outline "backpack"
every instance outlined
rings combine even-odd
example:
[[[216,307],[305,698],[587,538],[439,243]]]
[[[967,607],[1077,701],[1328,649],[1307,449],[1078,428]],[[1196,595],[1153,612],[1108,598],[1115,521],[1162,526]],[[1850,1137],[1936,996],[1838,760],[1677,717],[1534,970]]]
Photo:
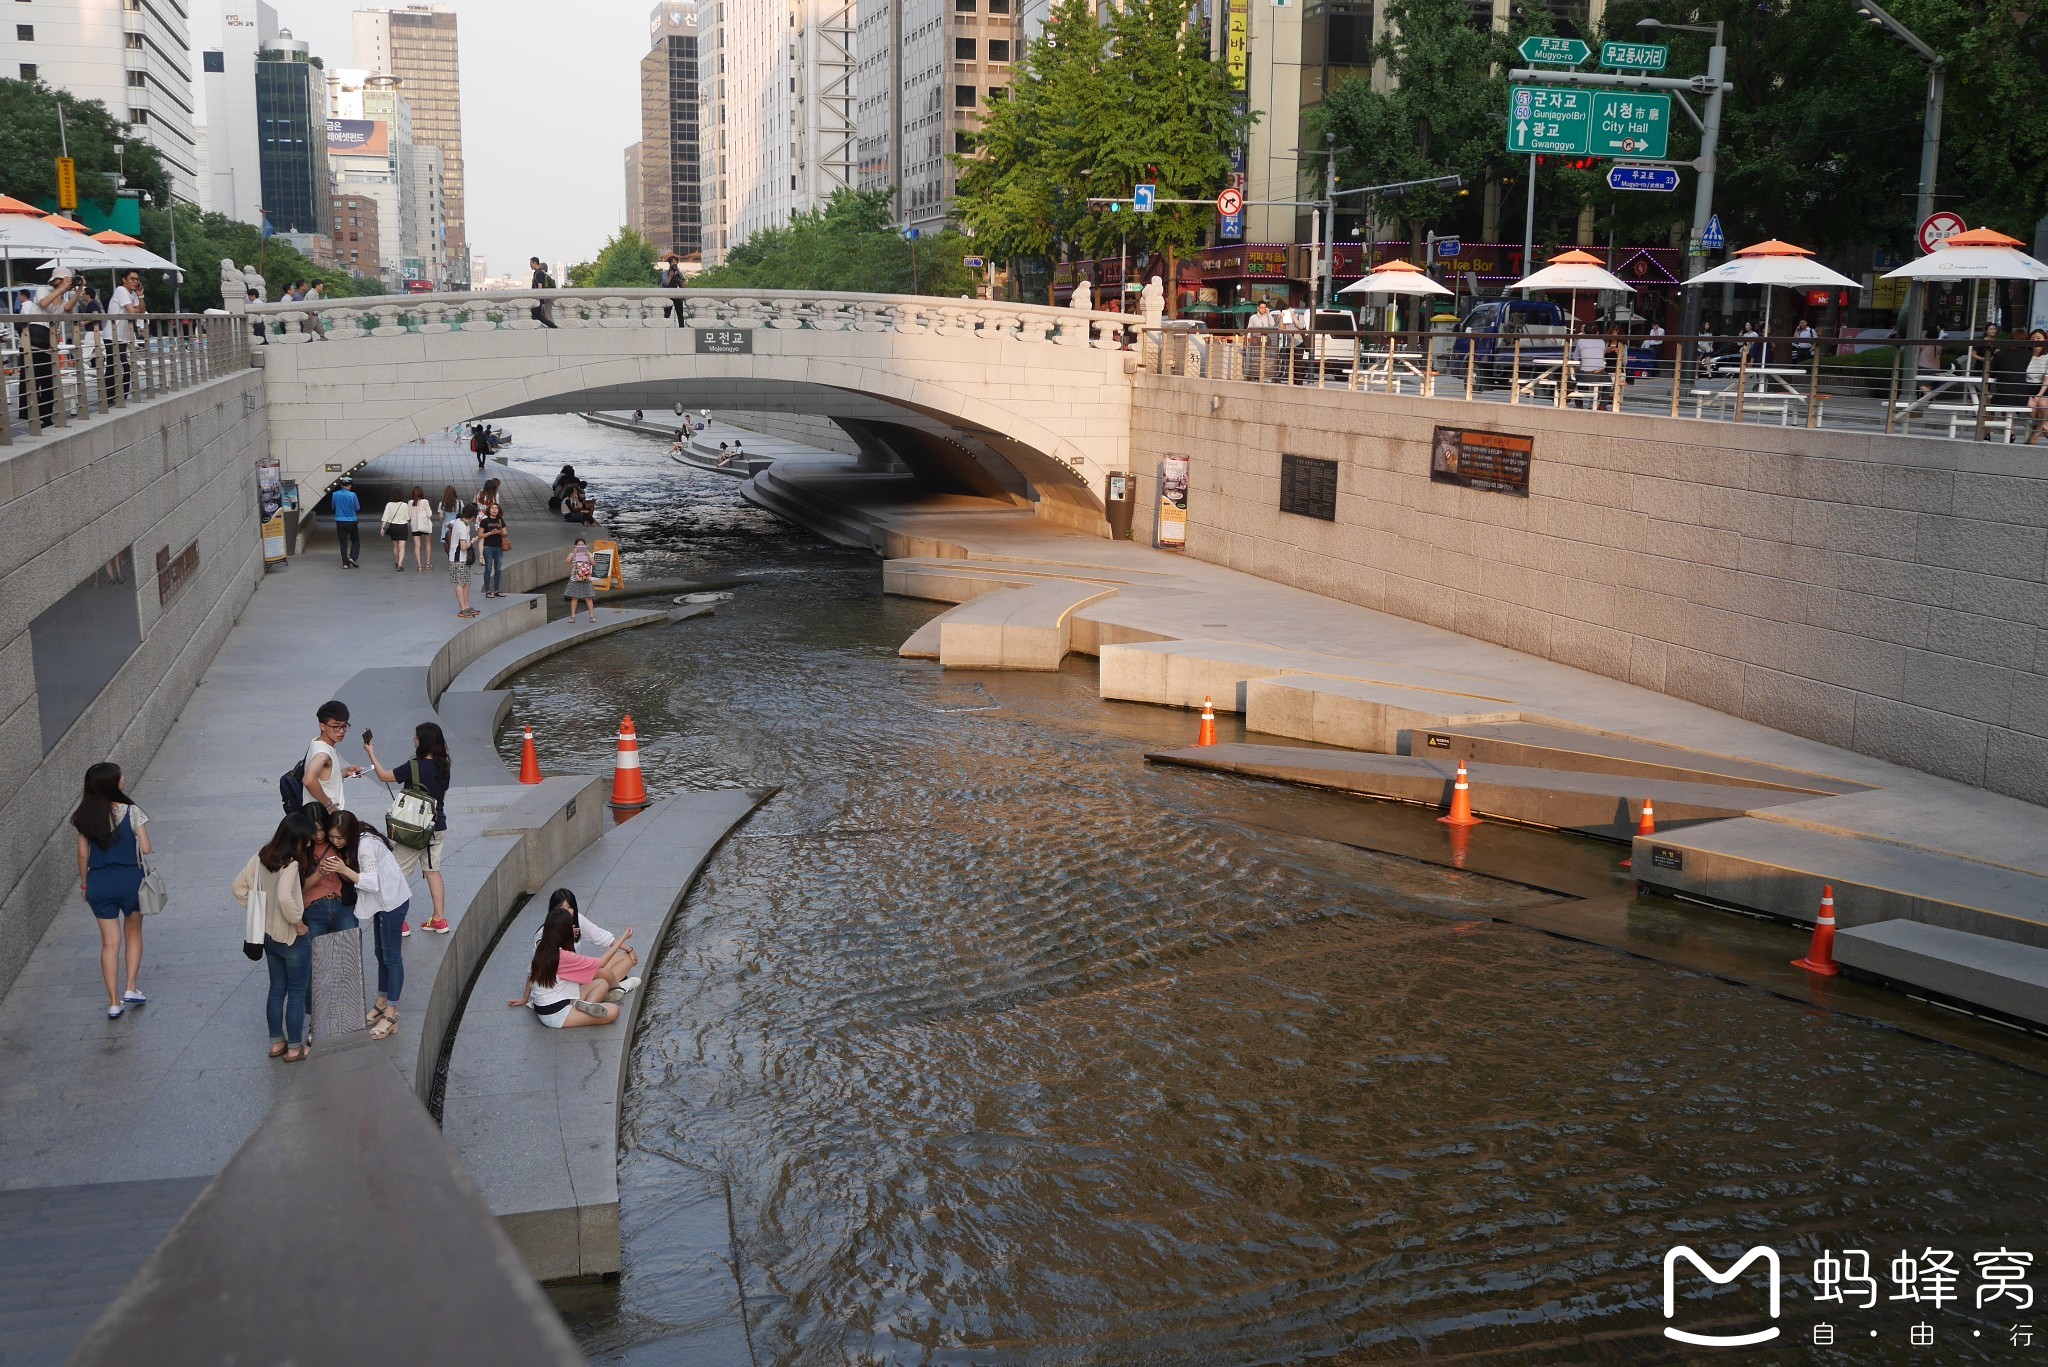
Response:
[[[387,832],[393,842],[411,849],[427,849],[433,841],[436,806],[433,796],[419,781],[421,761],[414,761],[411,770],[411,776],[403,791],[394,795],[387,816]]]
[[[279,777],[279,791],[284,813],[288,816],[299,812],[305,804],[305,759],[301,758],[294,766]]]

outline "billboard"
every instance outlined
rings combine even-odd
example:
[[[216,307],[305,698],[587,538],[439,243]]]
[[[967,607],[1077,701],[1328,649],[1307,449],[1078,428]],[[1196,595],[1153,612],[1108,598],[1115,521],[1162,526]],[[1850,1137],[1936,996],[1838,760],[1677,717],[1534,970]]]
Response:
[[[388,158],[390,154],[388,124],[381,120],[343,119],[327,119],[326,124],[326,138],[329,155]]]

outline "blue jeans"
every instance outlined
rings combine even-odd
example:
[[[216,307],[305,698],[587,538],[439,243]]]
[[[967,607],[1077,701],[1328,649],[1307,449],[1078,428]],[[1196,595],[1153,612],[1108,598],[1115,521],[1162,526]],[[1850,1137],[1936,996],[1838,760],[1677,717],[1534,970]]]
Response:
[[[322,898],[304,909],[303,920],[308,928],[308,936],[317,936],[332,932],[355,928],[359,923],[354,911],[338,897]]]
[[[264,955],[269,979],[266,1018],[270,1039],[297,1048],[304,1044],[311,964],[310,937],[301,935],[291,945],[285,945],[266,935],[264,941]]]
[[[502,592],[503,550],[496,546],[485,544],[482,548],[483,556],[484,580],[483,588],[486,594]]]
[[[377,970],[376,988],[378,996],[393,1004],[399,1001],[404,980],[404,967],[402,957],[402,925],[409,912],[409,901],[392,910],[376,912],[373,918],[373,945]]]

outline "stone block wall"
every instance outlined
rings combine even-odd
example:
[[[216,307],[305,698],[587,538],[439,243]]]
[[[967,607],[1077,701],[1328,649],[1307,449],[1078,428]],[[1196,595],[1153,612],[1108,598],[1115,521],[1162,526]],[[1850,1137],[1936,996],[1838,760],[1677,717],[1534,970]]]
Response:
[[[269,450],[261,372],[252,371],[200,386],[46,439],[26,439],[0,451],[0,761],[0,991],[4,993],[55,916],[87,914],[77,892],[75,839],[68,824],[87,765],[110,759],[137,777],[164,738],[263,573],[254,465]],[[48,752],[44,753],[30,630],[35,619],[123,549],[132,551],[141,643]],[[198,564],[166,605],[156,565],[159,548],[175,557],[196,543]]]
[[[832,418],[803,414],[737,410],[729,411],[713,411],[715,419],[746,430],[801,443],[823,450],[848,455],[859,455],[858,446]]]
[[[1614,677],[1814,739],[2029,800],[2048,804],[2048,456],[2038,447],[1588,413],[1140,375],[1133,408],[1132,466],[1139,479],[1138,539],[1150,540],[1159,458],[1190,456],[1189,555]],[[1436,424],[1533,435],[1528,498],[1430,481],[1430,441]],[[1336,521],[1279,511],[1282,453],[1339,462]]]

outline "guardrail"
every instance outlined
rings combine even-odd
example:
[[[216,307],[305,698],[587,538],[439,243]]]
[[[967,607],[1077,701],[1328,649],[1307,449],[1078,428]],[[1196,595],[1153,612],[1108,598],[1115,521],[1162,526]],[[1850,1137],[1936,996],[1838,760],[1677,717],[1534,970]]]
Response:
[[[793,330],[952,336],[1118,349],[1130,344],[1139,323],[1132,316],[1029,304],[838,292],[621,289],[563,289],[382,296],[254,306],[248,314],[265,325],[270,343],[285,344],[468,332],[685,327],[725,330]]]
[[[2048,373],[2028,381],[2027,363],[2048,353],[2048,344],[2019,339],[1901,343],[1894,339],[1840,339],[1811,336],[1665,335],[1659,338],[1529,333],[1506,334],[1426,331],[1319,332],[1274,328],[1215,334],[1183,323],[1144,331],[1141,367],[1156,373],[1518,405],[1575,406],[1648,416],[1836,428],[1976,440],[2033,441],[2048,433]]]
[[[34,437],[223,377],[251,365],[250,335],[243,320],[225,313],[126,315],[40,315],[0,314],[0,367],[5,373],[6,421],[0,421],[0,446],[12,445],[17,420]]]

